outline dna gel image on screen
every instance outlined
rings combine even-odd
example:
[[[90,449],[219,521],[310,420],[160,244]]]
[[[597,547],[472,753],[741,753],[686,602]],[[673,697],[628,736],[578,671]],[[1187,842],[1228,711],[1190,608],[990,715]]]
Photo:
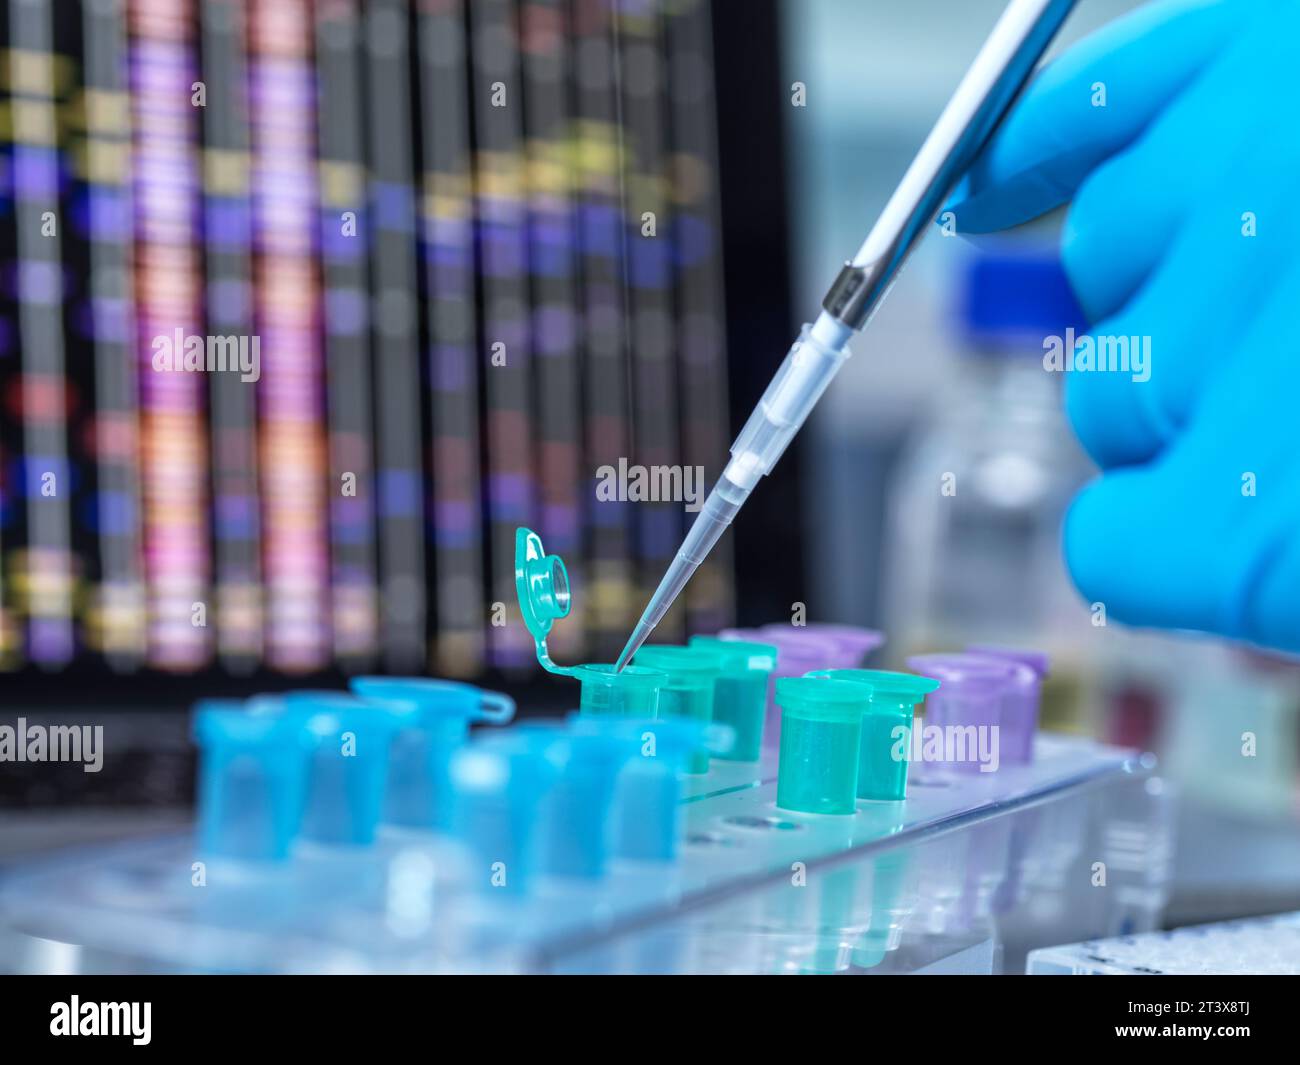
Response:
[[[0,670],[54,671],[94,662],[123,673],[141,670],[305,673],[381,669],[473,676],[487,668],[528,668],[533,651],[514,611],[514,529],[526,524],[568,560],[583,608],[556,635],[556,654],[608,658],[616,653],[692,517],[680,500],[635,505],[597,489],[609,472],[667,467],[717,478],[728,440],[711,35],[707,0],[2,0],[0,13]],[[730,621],[731,580],[722,550],[703,567],[661,636],[715,630]]]

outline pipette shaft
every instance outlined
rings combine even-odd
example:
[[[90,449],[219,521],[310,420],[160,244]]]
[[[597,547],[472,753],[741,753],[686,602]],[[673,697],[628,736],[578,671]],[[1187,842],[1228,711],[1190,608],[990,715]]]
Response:
[[[731,448],[731,457],[617,660],[616,670],[622,669],[657,625],[745,501],[758,479],[770,471],[848,356],[848,337],[868,324],[921,233],[935,217],[944,200],[998,124],[1077,0],[1011,0],[854,258],[846,263],[825,297],[818,320],[804,328]]]

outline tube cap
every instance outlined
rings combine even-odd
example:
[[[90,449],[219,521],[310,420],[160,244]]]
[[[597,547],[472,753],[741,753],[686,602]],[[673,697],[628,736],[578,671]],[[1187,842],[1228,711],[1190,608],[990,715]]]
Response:
[[[720,654],[706,647],[677,645],[646,644],[635,655],[636,664],[659,670],[667,674],[669,687],[692,687],[711,684],[714,677],[722,670],[722,658]]]
[[[525,625],[534,641],[538,661],[548,672],[567,675],[572,669],[558,666],[551,659],[545,643],[555,620],[568,616],[572,605],[570,584],[566,568],[560,556],[546,554],[539,535],[526,528],[520,526],[516,531],[515,566],[515,584],[517,598]]]
[[[848,681],[866,684],[873,690],[870,709],[884,705],[906,705],[910,707],[922,701],[926,695],[940,687],[940,681],[930,677],[904,672],[853,668],[813,671],[806,676]]]
[[[997,691],[1005,686],[1016,670],[1012,664],[985,656],[966,653],[955,653],[945,654],[935,653],[910,656],[906,661],[909,668],[924,676],[941,681],[946,693],[963,692]]]
[[[1060,258],[1053,249],[1006,246],[996,250],[986,248],[971,260],[962,294],[961,321],[976,351],[1008,348],[1041,354],[1043,336],[1062,335],[1068,327],[1083,332],[1088,328],[1086,316],[1080,307]]]
[[[468,722],[507,723],[514,717],[516,707],[513,699],[502,693],[487,691],[466,683],[433,678],[415,677],[360,676],[351,678],[349,686],[354,694],[373,700],[388,700],[414,703],[423,711],[426,725],[437,718],[462,718]]]
[[[526,626],[536,640],[545,640],[555,620],[568,616],[571,610],[571,597],[567,569],[559,555],[546,555],[540,536],[528,529],[521,527],[516,530],[515,576],[517,595]]]
[[[716,635],[720,641],[755,642],[776,645],[778,649],[778,663],[777,672],[786,675],[801,675],[811,669],[832,667],[833,663],[828,659],[828,641],[824,638],[809,634],[803,629],[773,625],[765,629],[751,629],[735,628],[722,630]]]
[[[777,668],[780,648],[774,643],[727,639],[715,636],[696,635],[689,638],[690,649],[700,648],[718,655],[719,667],[723,673],[771,672]]]
[[[969,645],[966,653],[1021,663],[1029,667],[1041,678],[1045,678],[1049,675],[1050,657],[1047,653],[1025,649],[1007,647],[996,645],[977,645]]]
[[[784,709],[795,710],[812,717],[834,721],[853,720],[865,712],[870,696],[870,686],[861,683],[831,678],[823,674],[796,678],[779,678],[776,682],[777,703]]]

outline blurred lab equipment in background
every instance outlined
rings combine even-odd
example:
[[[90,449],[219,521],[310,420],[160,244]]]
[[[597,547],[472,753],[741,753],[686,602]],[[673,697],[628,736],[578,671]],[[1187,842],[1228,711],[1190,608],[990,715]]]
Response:
[[[1060,528],[1069,500],[1088,478],[1091,466],[1072,436],[1061,408],[1061,376],[1043,370],[1043,338],[1086,326],[1055,253],[1034,246],[974,254],[967,265],[959,302],[964,359],[949,380],[939,389],[927,421],[905,449],[892,477],[885,554],[887,628],[896,655],[927,647],[960,648],[974,642],[1041,648],[1051,657],[1044,721],[1048,727],[1078,724],[1081,685],[1089,670],[1082,658],[1090,646],[1088,611],[1070,585],[1060,551]]]

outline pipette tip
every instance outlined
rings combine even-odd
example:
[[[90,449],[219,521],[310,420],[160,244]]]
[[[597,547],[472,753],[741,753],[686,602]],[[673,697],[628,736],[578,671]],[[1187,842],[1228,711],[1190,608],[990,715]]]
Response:
[[[629,640],[616,661],[614,672],[619,674],[624,669],[652,631],[652,626],[645,625],[644,618],[637,624]]]

